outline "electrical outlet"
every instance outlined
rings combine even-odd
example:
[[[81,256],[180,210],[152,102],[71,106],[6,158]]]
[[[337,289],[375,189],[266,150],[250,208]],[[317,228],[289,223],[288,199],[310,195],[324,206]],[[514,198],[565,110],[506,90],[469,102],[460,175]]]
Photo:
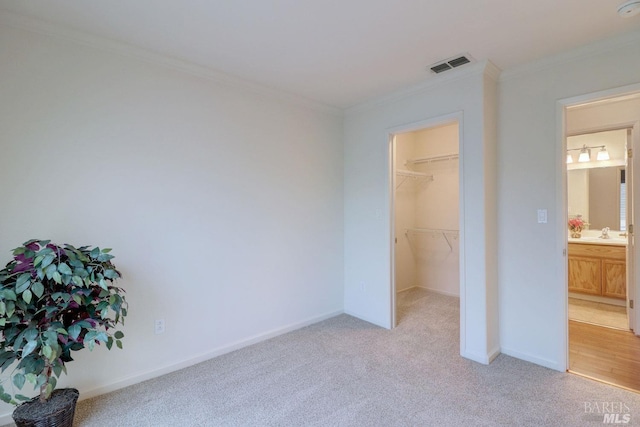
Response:
[[[165,331],[165,323],[164,319],[156,319],[155,322],[154,326],[155,334],[163,334]]]

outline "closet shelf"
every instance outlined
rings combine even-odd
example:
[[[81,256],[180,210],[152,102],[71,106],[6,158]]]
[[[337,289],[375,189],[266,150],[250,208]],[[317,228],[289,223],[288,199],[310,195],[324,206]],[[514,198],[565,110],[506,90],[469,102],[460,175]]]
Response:
[[[397,170],[397,175],[402,176],[418,178],[426,178],[430,180],[434,179],[433,178],[433,175],[425,173],[412,171],[408,170]]]
[[[430,234],[433,236],[442,236],[445,240],[449,247],[451,252],[453,249],[450,239],[454,240],[458,239],[459,235],[459,230],[443,229],[416,228],[415,228],[409,228],[405,230],[405,234],[407,237],[411,234]]]
[[[444,161],[455,160],[459,158],[459,153],[451,153],[449,154],[445,154],[441,155],[424,157],[420,158],[412,159],[408,159],[405,164],[410,165],[428,163]]]
[[[408,170],[397,170],[396,175],[402,178],[396,186],[396,190],[409,179],[418,180],[422,180],[425,182],[429,181],[433,181],[433,175],[421,172],[417,172]]]

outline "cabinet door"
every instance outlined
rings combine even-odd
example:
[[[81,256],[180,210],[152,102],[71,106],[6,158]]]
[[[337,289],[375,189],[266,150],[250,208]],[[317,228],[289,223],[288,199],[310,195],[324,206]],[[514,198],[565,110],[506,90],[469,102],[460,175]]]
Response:
[[[601,267],[601,260],[598,258],[575,256],[570,256],[568,262],[569,281],[568,281],[569,291],[589,294],[594,295],[601,295],[602,272]]]
[[[606,259],[602,259],[602,294],[603,296],[626,299],[626,274],[625,261]]]

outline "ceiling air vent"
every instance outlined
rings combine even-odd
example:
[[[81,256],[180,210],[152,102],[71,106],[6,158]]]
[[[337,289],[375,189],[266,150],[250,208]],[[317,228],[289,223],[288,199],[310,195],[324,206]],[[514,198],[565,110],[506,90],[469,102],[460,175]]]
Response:
[[[468,55],[462,55],[460,56],[453,57],[430,66],[429,69],[433,72],[437,74],[460,66],[468,63],[472,62],[472,58]]]

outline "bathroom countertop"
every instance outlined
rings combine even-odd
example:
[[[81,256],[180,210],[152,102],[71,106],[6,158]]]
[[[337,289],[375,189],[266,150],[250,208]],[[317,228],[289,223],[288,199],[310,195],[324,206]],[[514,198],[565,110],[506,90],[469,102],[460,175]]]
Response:
[[[609,231],[610,239],[604,239],[600,237],[601,232],[594,230],[584,230],[581,238],[574,238],[568,237],[568,243],[573,243],[599,245],[622,246],[627,246],[627,236],[619,236],[620,231]]]

